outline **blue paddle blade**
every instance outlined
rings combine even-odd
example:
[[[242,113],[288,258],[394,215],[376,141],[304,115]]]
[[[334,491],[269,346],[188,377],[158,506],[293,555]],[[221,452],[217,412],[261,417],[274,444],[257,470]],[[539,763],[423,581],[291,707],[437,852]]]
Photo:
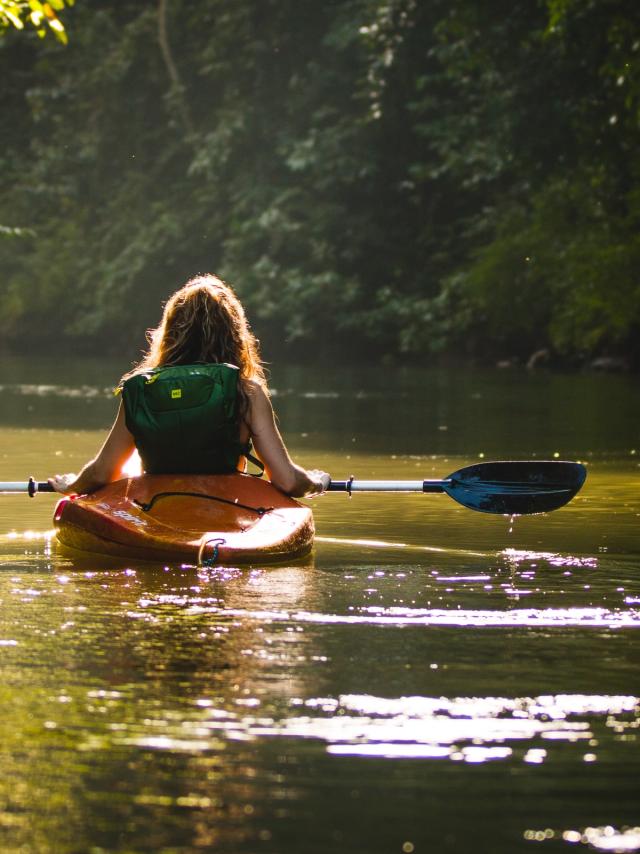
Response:
[[[452,498],[467,508],[486,513],[513,515],[532,514],[553,511],[568,503],[582,487],[586,477],[586,469],[582,464],[574,462],[554,461],[505,461],[482,463],[466,467],[452,474],[443,483],[443,490]]]

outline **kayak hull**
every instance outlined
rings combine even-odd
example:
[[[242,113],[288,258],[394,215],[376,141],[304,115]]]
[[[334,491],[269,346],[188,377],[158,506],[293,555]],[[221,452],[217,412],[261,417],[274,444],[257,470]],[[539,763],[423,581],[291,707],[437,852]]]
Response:
[[[243,474],[236,473],[223,475],[144,475],[111,483],[90,495],[64,497],[57,504],[54,517],[57,538],[62,545],[83,552],[148,561],[177,561],[198,564],[226,565],[278,563],[306,555],[313,546],[314,526],[311,510],[278,490],[268,482]]]

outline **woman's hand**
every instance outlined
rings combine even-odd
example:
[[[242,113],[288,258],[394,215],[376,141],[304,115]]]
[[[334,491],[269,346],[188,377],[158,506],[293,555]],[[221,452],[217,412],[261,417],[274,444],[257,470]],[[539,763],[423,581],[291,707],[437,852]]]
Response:
[[[57,492],[65,494],[71,494],[74,490],[70,488],[73,483],[74,484],[78,477],[76,474],[72,473],[62,475],[58,475],[48,478],[48,482],[54,489]]]
[[[331,482],[331,478],[329,474],[321,470],[314,469],[307,472],[308,476],[312,480],[313,484],[312,490],[308,492],[305,497],[312,498],[320,495],[327,491]]]

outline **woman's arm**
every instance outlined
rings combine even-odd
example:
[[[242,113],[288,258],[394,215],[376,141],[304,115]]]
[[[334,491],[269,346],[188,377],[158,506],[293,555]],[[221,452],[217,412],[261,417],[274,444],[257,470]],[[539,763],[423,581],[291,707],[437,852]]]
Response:
[[[282,491],[294,497],[320,493],[327,489],[331,479],[327,473],[317,470],[308,471],[294,463],[291,459],[275,422],[274,414],[268,395],[259,383],[251,383],[249,390],[249,403],[248,423],[255,450],[265,465],[266,474],[271,482]]]
[[[94,491],[106,484],[118,479],[121,475],[122,468],[133,451],[135,446],[133,438],[126,426],[123,407],[121,402],[117,416],[106,440],[96,457],[88,462],[83,468],[79,475],[71,474],[54,476],[48,480],[56,490],[65,493],[86,494]]]

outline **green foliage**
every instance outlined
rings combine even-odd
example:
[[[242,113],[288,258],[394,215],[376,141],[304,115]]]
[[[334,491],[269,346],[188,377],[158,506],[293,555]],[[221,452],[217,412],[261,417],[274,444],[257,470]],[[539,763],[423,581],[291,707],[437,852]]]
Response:
[[[640,40],[640,12],[634,0],[455,0],[326,0],[257,0],[139,3],[129,0],[101,0],[100,4],[78,4],[68,50],[18,37],[0,40],[0,60],[6,85],[0,95],[7,126],[0,161],[0,220],[8,230],[31,229],[21,240],[0,240],[0,334],[17,345],[27,330],[66,335],[73,346],[136,347],[145,328],[157,320],[161,300],[196,271],[214,270],[235,284],[264,340],[301,351],[328,347],[374,355],[425,356],[454,353],[486,359],[550,347],[572,359],[603,352],[635,356],[640,320],[638,261],[640,82],[637,59]]]
[[[630,217],[607,213],[607,193],[600,176],[577,174],[547,182],[526,207],[515,208],[506,212],[493,242],[480,250],[465,279],[465,287],[481,308],[486,326],[495,339],[504,341],[515,352],[523,355],[549,343],[560,353],[577,354],[601,351],[626,352],[640,324],[640,290],[638,283],[640,248],[637,226],[638,210]],[[629,199],[630,204],[637,205],[637,200]]]
[[[40,38],[44,38],[48,31],[52,32],[58,41],[67,44],[68,40],[64,26],[56,13],[65,9],[65,1],[67,6],[73,6],[76,0],[51,0],[43,3],[38,0],[0,0],[0,32],[10,26],[22,31],[26,24],[34,28]]]
[[[558,120],[543,122],[543,128],[552,127],[556,142],[551,151],[540,133],[529,140],[530,152],[516,163],[516,173],[498,201],[492,238],[476,249],[464,275],[464,289],[482,314],[481,325],[502,348],[521,355],[546,345],[567,356],[586,356],[597,352],[624,354],[637,359],[637,338],[640,321],[640,283],[638,279],[638,196],[636,189],[640,163],[638,144],[638,90],[635,59],[640,43],[640,17],[627,2],[551,0],[549,24],[535,48],[546,60],[546,73],[536,77],[531,99],[538,102],[554,100]]]

